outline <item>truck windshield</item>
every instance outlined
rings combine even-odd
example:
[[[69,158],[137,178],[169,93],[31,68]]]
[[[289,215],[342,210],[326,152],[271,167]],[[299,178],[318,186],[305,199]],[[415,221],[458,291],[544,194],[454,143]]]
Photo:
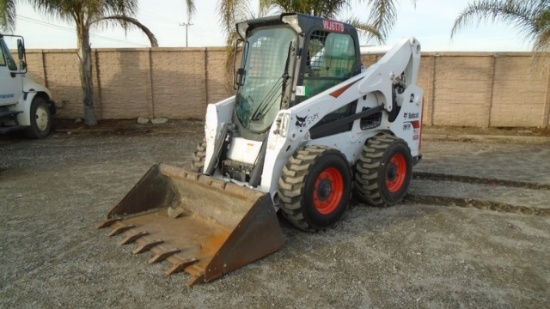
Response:
[[[271,125],[280,109],[283,92],[289,79],[288,74],[288,66],[291,45],[296,36],[294,31],[286,27],[278,27],[274,28],[264,28],[254,29],[245,44],[243,52],[243,61],[241,81],[241,87],[237,90],[236,111],[237,117],[243,127],[255,133],[265,132]]]
[[[3,66],[7,63],[9,70],[13,71],[17,70],[17,65],[9,51],[8,47],[3,39],[0,39],[0,65]]]

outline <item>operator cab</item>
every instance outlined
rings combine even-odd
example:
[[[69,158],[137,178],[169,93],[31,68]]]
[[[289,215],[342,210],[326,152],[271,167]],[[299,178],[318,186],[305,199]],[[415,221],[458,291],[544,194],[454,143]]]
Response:
[[[236,46],[242,43],[243,48],[240,68],[236,70],[235,78],[236,96],[236,106],[233,118],[239,132],[245,138],[262,141],[279,111],[296,105],[340,83],[361,72],[361,62],[359,44],[356,29],[352,26],[341,22],[295,13],[286,13],[281,15],[256,19],[236,24],[240,39]],[[334,112],[332,116],[336,117],[349,113],[352,109],[351,105]]]

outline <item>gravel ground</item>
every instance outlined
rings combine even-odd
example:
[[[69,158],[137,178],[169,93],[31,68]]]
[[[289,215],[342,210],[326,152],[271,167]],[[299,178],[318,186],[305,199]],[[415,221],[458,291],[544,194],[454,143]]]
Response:
[[[414,168],[426,177],[412,182],[410,196],[431,196],[420,202],[408,197],[401,205],[383,209],[367,207],[356,202],[339,226],[329,231],[313,234],[301,232],[281,222],[286,244],[281,251],[229,274],[217,281],[188,288],[184,284],[189,278],[187,274],[165,275],[169,263],[147,265],[148,256],[131,254],[132,246],[120,246],[96,228],[108,212],[129,190],[154,163],[165,162],[182,166],[189,163],[192,151],[201,136],[201,124],[181,122],[129,130],[123,125],[84,131],[76,127],[65,129],[44,140],[26,140],[15,135],[0,136],[0,234],[0,308],[87,308],[91,307],[146,308],[182,307],[187,308],[270,308],[393,308],[397,307],[446,308],[549,308],[550,304],[550,219],[548,213],[524,214],[497,208],[489,209],[455,206],[451,203],[442,203],[438,196],[469,199],[473,203],[485,201],[505,202],[513,206],[545,209],[550,183],[550,144],[545,142],[520,142],[516,139],[474,139],[446,141],[426,138],[423,143],[424,160]],[[534,195],[537,199],[515,198],[514,190],[519,195]]]

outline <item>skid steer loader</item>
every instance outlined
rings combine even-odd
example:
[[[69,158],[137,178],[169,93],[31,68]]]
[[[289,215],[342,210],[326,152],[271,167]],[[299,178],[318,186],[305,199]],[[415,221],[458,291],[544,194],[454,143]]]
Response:
[[[420,59],[420,44],[415,38],[403,39],[376,63],[365,69],[362,65],[356,30],[350,24],[293,13],[286,14],[246,21],[236,25],[243,46],[241,64],[235,72],[236,95],[207,107],[204,139],[197,147],[190,170],[163,164],[155,165],[111,211],[99,228],[112,227],[110,235],[125,234],[121,244],[137,243],[134,253],[153,251],[150,263],[168,260],[172,265],[167,274],[184,270],[193,276],[187,285],[211,281],[231,271],[279,250],[283,244],[283,236],[277,217],[277,211],[300,230],[317,231],[333,227],[344,215],[353,191],[360,200],[375,206],[385,206],[398,203],[408,191],[412,167],[421,158],[420,149],[423,90],[416,85]]]

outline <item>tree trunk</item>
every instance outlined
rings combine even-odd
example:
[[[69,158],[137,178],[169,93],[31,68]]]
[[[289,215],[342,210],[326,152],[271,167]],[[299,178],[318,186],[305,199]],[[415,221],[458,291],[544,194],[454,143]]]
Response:
[[[85,124],[88,126],[93,126],[97,125],[97,122],[94,109],[93,92],[92,64],[91,55],[91,50],[89,38],[89,27],[81,23],[77,26],[78,44],[78,51],[77,51],[80,63],[79,70],[83,94],[84,116]]]

